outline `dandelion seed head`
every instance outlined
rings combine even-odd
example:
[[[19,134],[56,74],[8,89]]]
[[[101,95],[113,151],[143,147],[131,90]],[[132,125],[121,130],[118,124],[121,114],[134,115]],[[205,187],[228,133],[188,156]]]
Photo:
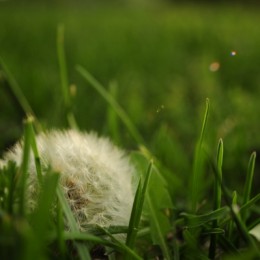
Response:
[[[113,145],[109,139],[99,137],[94,133],[85,133],[74,130],[62,131],[53,130],[49,132],[40,134],[36,139],[37,145],[39,151],[43,173],[45,173],[50,166],[53,171],[60,172],[60,184],[77,221],[82,231],[86,230],[88,225],[97,225],[105,227],[113,225],[128,225],[129,220],[134,197],[133,192],[133,178],[135,170],[124,151]],[[29,161],[28,194],[28,206],[32,211],[36,206],[35,194],[38,192],[36,168],[32,152]],[[22,157],[23,143],[21,142],[15,145],[12,150],[6,153],[4,159],[0,166],[11,160],[16,162],[18,166],[21,165]]]

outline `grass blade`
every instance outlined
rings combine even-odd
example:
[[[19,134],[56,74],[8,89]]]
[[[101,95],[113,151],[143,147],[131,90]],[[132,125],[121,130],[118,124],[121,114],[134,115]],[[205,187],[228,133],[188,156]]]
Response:
[[[113,108],[109,105],[108,109],[107,110],[107,120],[108,128],[111,133],[111,135],[116,142],[116,143],[120,143],[120,134],[118,118],[117,114]],[[111,82],[109,85],[109,92],[112,97],[116,100],[117,99],[118,85],[115,83],[117,82]]]
[[[154,230],[154,233],[156,233],[156,242],[157,240],[161,248],[165,259],[171,259],[171,255],[169,251],[168,247],[166,243],[164,235],[161,228],[161,225],[158,219],[156,210],[149,194],[147,197],[147,201],[149,208],[150,216],[150,221],[152,222],[152,226]],[[155,238],[154,239],[155,241]]]
[[[37,209],[32,213],[31,218],[31,223],[34,235],[33,243],[44,253],[46,245],[46,240],[48,232],[49,232],[48,227],[50,220],[50,216],[51,212],[50,210],[53,202],[55,198],[56,189],[58,184],[59,178],[59,174],[54,172],[48,171],[44,177],[42,183],[41,187],[41,191],[38,198]]]
[[[110,233],[105,229],[101,227],[99,228],[104,231],[106,235],[108,235],[111,239],[113,241],[118,245],[120,251],[122,251],[126,253],[130,256],[130,260],[131,259],[141,260],[142,258],[136,254],[133,250],[126,245],[122,243],[122,242],[117,239]]]
[[[32,117],[36,119],[35,113],[34,112],[26,98],[21,90],[21,88],[10,71],[2,58],[0,56],[0,64],[5,74],[4,75],[6,79],[8,84],[7,85],[10,90],[11,95],[14,100],[15,103],[22,109],[23,113],[23,117],[31,115]],[[41,126],[39,122],[36,120],[34,121],[36,129],[39,131],[41,130]]]
[[[219,141],[217,152],[217,172],[219,177],[217,179],[215,175],[214,186],[214,210],[216,210],[220,209],[221,205],[221,189],[222,173],[223,153],[224,148],[223,147],[223,142],[221,138]],[[209,256],[210,259],[214,259],[215,258],[215,254],[217,243],[217,234],[212,234],[210,239]],[[214,229],[218,228],[218,219],[215,219],[212,224],[212,228]]]
[[[215,210],[220,208],[221,206],[221,198],[222,196],[221,191],[222,173],[223,155],[224,148],[223,144],[223,140],[221,138],[219,141],[217,152],[217,166],[218,174],[219,178],[215,178],[215,203],[214,208]]]
[[[115,111],[119,117],[125,125],[134,139],[137,143],[142,144],[144,143],[144,141],[138,130],[136,128],[124,110],[113,97],[87,70],[80,66],[77,66],[76,69],[85,80],[90,83],[91,86],[106,100]]]
[[[197,204],[199,199],[201,188],[201,183],[203,183],[201,180],[202,176],[203,168],[204,155],[202,150],[202,146],[205,133],[206,126],[209,112],[209,105],[210,107],[209,99],[206,99],[206,105],[202,126],[200,136],[198,142],[196,146],[194,162],[193,169],[193,175],[191,179],[191,207],[193,212],[195,212],[197,208]]]
[[[31,134],[31,146],[34,156],[35,163],[36,167],[36,169],[38,180],[41,184],[42,180],[42,172],[40,156],[38,150],[36,140],[36,138],[33,126],[34,119],[31,115],[30,118],[30,123],[28,125],[29,130]]]
[[[67,202],[66,198],[65,198],[60,186],[58,186],[57,191],[57,195],[60,202],[63,210],[68,222],[69,227],[72,232],[79,232],[79,229],[75,219]],[[89,252],[89,251],[86,245],[80,243],[75,241],[74,244],[77,249],[80,259],[84,260],[87,259],[91,259]]]
[[[15,97],[23,110],[25,115],[31,114],[29,115],[34,115],[34,113],[30,105],[22,92],[20,87],[15,79],[9,70],[7,66],[1,57],[0,58],[0,63],[2,68],[3,68],[7,82],[9,83],[8,85],[10,88]]]
[[[24,138],[23,143],[24,141],[23,150],[23,154],[22,163],[17,176],[19,183],[20,187],[20,202],[19,206],[20,210],[19,211],[21,216],[23,216],[25,212],[25,197],[26,187],[26,183],[28,172],[28,166],[30,154],[31,143],[32,135],[31,130],[32,118],[29,117],[25,122],[24,125],[25,126],[24,131]]]
[[[133,249],[138,230],[145,198],[146,197],[146,193],[150,177],[153,163],[151,162],[150,161],[148,168],[145,179],[143,187],[142,188],[142,183],[140,179],[133,205],[133,207],[130,220],[129,225],[126,242],[126,244],[129,248]],[[125,258],[129,260],[129,255]]]
[[[196,215],[184,213],[180,214],[185,218],[187,226],[190,228],[192,228],[197,227],[214,220],[224,217],[228,215],[230,211],[228,207],[226,206],[202,215]]]
[[[246,181],[245,183],[243,197],[243,205],[247,204],[247,203],[250,199],[250,197],[252,186],[253,179],[255,166],[256,154],[256,152],[253,152],[250,157],[249,163],[248,166]],[[247,214],[248,213],[244,210],[243,214],[241,216],[243,220],[246,220]]]
[[[260,193],[258,193],[258,194],[247,202],[248,203],[243,204],[243,206],[241,206],[240,211],[241,214],[244,214],[244,211],[246,211],[250,208],[260,200]]]

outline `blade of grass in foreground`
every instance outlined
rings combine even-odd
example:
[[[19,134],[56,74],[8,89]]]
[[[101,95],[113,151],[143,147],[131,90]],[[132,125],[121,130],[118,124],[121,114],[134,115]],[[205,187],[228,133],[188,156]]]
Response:
[[[32,253],[37,253],[34,255],[34,259],[39,257],[39,252],[35,252],[33,244],[37,250],[37,246],[42,254],[46,254],[46,250],[48,233],[49,231],[48,226],[50,223],[50,216],[51,212],[50,209],[55,198],[55,194],[59,179],[59,174],[49,170],[44,176],[41,184],[41,188],[37,203],[37,208],[32,214],[30,218],[34,236],[32,238],[31,242],[29,246],[31,249]]]
[[[169,251],[168,247],[166,243],[164,235],[162,232],[161,228],[161,224],[158,219],[156,210],[149,194],[146,198],[147,198],[147,201],[149,209],[150,216],[150,220],[152,224],[152,227],[154,235],[154,237],[156,233],[156,238],[153,238],[153,240],[156,240],[160,246],[163,253],[164,258],[167,259],[171,259],[171,255]]]
[[[60,186],[58,186],[57,189],[57,194],[58,198],[63,210],[68,222],[68,224],[72,232],[80,232],[77,224],[65,197],[62,191]],[[88,249],[86,245],[80,243],[75,241],[74,244],[78,252],[80,259],[84,260],[89,259],[91,259],[91,257]]]
[[[216,210],[220,209],[221,205],[221,189],[222,173],[223,153],[224,148],[223,147],[223,143],[222,139],[220,139],[218,144],[217,155],[217,171],[219,178],[215,178],[217,177],[215,175],[214,186],[214,210]],[[212,234],[210,239],[209,256],[210,259],[215,259],[215,256],[217,244],[217,234]],[[212,224],[212,228],[214,229],[218,228],[218,219],[215,219]]]
[[[237,230],[240,234],[240,236],[248,246],[250,246],[255,252],[259,257],[260,255],[260,251],[256,243],[252,237],[250,235],[244,221],[242,220],[238,210],[237,209],[236,196],[236,192],[233,196],[233,200],[231,203],[230,201],[228,193],[226,188],[222,182],[221,186],[223,197],[225,200],[228,207],[230,208],[230,212],[233,220],[232,222],[231,220],[230,224],[230,228],[233,229],[233,222],[234,221],[235,224],[237,228]],[[218,173],[214,165],[212,165],[213,167],[213,171],[216,177],[219,178]],[[229,235],[233,234],[232,233],[229,228]]]
[[[28,131],[30,131],[31,139],[31,146],[34,156],[35,163],[36,169],[38,180],[41,184],[42,180],[42,173],[40,157],[37,146],[35,133],[34,130],[33,125],[34,119],[31,115],[30,118],[29,116],[30,120],[28,120]]]
[[[144,141],[138,130],[136,128],[124,110],[113,97],[90,73],[82,67],[77,65],[76,69],[87,82],[105,99],[116,112],[117,113],[119,117],[126,126],[130,133],[134,139],[138,144],[144,144]]]
[[[30,153],[30,149],[32,136],[31,128],[32,118],[28,118],[25,122],[24,135],[24,139],[22,163],[17,176],[20,187],[20,198],[19,211],[21,216],[23,216],[25,212],[25,203],[26,181],[28,173],[28,166]]]
[[[112,240],[113,241],[118,245],[119,250],[124,252],[128,254],[129,256],[130,254],[130,258],[128,259],[132,259],[141,260],[142,258],[136,254],[133,250],[126,245],[124,244],[113,236],[113,235],[106,230],[104,228],[100,227],[101,230],[105,232],[105,234],[109,236]]]
[[[191,207],[193,212],[195,212],[197,207],[197,205],[199,198],[199,194],[201,190],[201,186],[203,182],[204,181],[201,181],[203,170],[203,155],[202,145],[205,133],[206,126],[209,112],[209,105],[210,107],[209,99],[206,99],[206,106],[203,121],[200,135],[196,148],[194,162],[193,171],[193,175],[191,179],[191,195],[190,193],[191,201]]]
[[[244,188],[243,201],[243,205],[248,204],[246,203],[250,200],[250,196],[252,187],[254,173],[255,165],[256,156],[256,152],[253,152],[250,157],[250,159],[248,165],[247,175],[245,184]],[[242,219],[245,221],[247,217],[247,213],[244,209],[244,211],[241,215]]]
[[[133,249],[136,238],[141,217],[143,207],[147,189],[150,177],[152,171],[151,171],[153,163],[151,162],[150,161],[148,168],[143,187],[141,179],[140,180],[135,197],[134,201],[130,220],[129,225],[126,242],[126,244],[129,248]],[[126,259],[130,259],[130,255],[126,255]]]

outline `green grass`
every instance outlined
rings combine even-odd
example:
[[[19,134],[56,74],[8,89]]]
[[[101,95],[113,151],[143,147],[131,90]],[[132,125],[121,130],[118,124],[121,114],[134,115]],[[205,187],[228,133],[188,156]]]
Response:
[[[122,9],[80,9],[72,8],[70,13],[64,7],[59,14],[56,9],[48,9],[36,14],[33,8],[5,8],[5,13],[0,10],[6,29],[0,24],[0,35],[6,40],[1,43],[1,86],[3,110],[0,121],[3,132],[1,139],[2,148],[19,136],[19,129],[8,136],[6,132],[14,126],[19,128],[22,118],[26,118],[22,135],[24,139],[23,163],[20,168],[11,163],[5,168],[0,170],[0,259],[8,259],[86,259],[104,256],[105,251],[110,259],[214,259],[259,259],[259,243],[249,231],[259,224],[259,205],[260,195],[257,189],[259,182],[256,152],[251,151],[260,140],[256,133],[259,128],[258,115],[259,79],[255,70],[259,63],[259,38],[253,26],[259,19],[254,12],[219,7],[214,12],[208,8],[179,7],[175,10],[162,9],[145,13],[141,11]],[[58,183],[60,175],[50,169],[46,175],[42,175],[41,163],[34,134],[50,127],[70,127],[98,131],[109,136],[122,147],[131,150],[130,155],[140,175],[140,181],[136,193],[129,227],[113,227],[95,230],[91,233],[81,233]],[[33,150],[39,183],[42,188],[38,198],[38,208],[29,215],[24,208],[29,151]],[[216,60],[221,61],[221,70],[214,73],[208,70],[209,64]],[[24,26],[17,34],[15,40],[12,32],[22,20]],[[31,36],[30,46],[24,47],[26,29]],[[30,26],[26,18],[28,14],[38,22]],[[117,238],[117,233],[124,233],[127,237],[125,243]],[[56,209],[55,214],[50,214],[49,208],[55,203]],[[71,83],[76,84],[77,96],[71,90]],[[229,56],[229,52],[235,49],[238,53],[236,57]],[[64,217],[69,225],[69,231],[64,228]],[[64,22],[64,27],[56,27],[60,21]],[[242,16],[248,19],[239,19],[239,27],[236,19]],[[17,54],[22,55],[22,66]],[[12,20],[8,15],[12,13]]]

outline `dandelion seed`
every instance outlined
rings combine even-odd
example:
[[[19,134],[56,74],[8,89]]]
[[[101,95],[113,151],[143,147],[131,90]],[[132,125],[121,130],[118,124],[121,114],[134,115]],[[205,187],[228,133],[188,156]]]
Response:
[[[237,54],[237,52],[235,51],[231,51],[230,55],[232,56],[236,56]]]
[[[61,172],[60,183],[74,215],[82,230],[87,230],[87,225],[97,225],[105,227],[113,225],[128,225],[134,196],[132,180],[135,170],[129,161],[124,152],[112,144],[108,139],[99,137],[94,133],[83,133],[75,130],[63,131],[53,131],[44,134],[40,134],[36,139],[41,159],[43,174],[49,166],[55,171]],[[32,153],[29,162],[29,172],[27,193],[29,210],[33,210],[36,206],[35,194],[37,194],[37,175]],[[13,149],[5,154],[4,160],[1,164],[2,166],[10,160],[14,161],[21,166],[22,158],[22,142],[15,145]]]

